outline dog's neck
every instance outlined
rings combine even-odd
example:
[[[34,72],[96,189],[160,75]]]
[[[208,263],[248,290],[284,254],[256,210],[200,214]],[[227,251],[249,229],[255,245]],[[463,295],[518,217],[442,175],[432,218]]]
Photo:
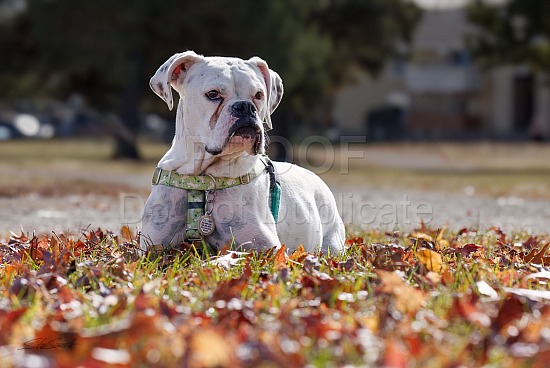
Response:
[[[182,107],[178,106],[176,121],[176,132],[171,147],[159,162],[158,167],[164,170],[175,171],[184,175],[194,175],[209,174],[215,177],[227,177],[236,178],[245,175],[253,169],[258,159],[258,155],[251,155],[243,152],[235,155],[224,155],[222,154],[214,156],[206,152],[204,144],[191,135],[186,135],[184,129]]]

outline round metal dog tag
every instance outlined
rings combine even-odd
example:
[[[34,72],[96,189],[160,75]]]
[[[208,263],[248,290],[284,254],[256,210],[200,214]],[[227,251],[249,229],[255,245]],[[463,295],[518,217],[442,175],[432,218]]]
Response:
[[[198,221],[198,228],[201,235],[206,236],[210,235],[214,232],[215,228],[214,220],[211,215],[206,214],[206,215],[201,216]]]

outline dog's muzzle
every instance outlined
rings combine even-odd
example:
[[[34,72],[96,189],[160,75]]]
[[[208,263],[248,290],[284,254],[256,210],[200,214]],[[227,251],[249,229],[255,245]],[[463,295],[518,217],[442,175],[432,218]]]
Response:
[[[233,126],[229,129],[229,140],[234,136],[240,136],[247,139],[253,139],[261,134],[261,128],[257,114],[256,108],[250,101],[237,101],[231,107],[231,115],[237,119]]]
[[[261,122],[258,116],[256,108],[253,103],[245,100],[234,102],[231,108],[231,115],[236,119],[233,125],[229,129],[227,137],[223,146],[224,147],[235,137],[240,137],[246,140],[253,141],[251,153],[256,154],[260,151],[262,140],[262,129]],[[221,153],[223,149],[217,150],[210,150],[206,148],[207,152],[213,155],[217,155]]]

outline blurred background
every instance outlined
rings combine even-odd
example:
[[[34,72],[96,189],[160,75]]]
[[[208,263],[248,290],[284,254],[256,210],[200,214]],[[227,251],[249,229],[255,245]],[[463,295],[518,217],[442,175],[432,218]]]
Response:
[[[0,0],[0,231],[26,224],[43,230],[70,225],[69,218],[84,224],[91,205],[82,205],[81,212],[70,214],[65,208],[35,201],[71,195],[75,205],[96,194],[89,203],[100,203],[99,197],[128,192],[146,195],[148,176],[174,135],[174,113],[148,89],[148,80],[170,55],[189,49],[205,55],[261,57],[284,79],[285,97],[274,115],[272,135],[298,144],[311,135],[326,137],[327,142],[354,141],[364,160],[354,159],[345,182],[354,188],[341,188],[342,162],[324,175],[341,193],[363,195],[367,186],[373,201],[416,190],[435,204],[429,193],[498,199],[549,201],[550,150],[545,142],[550,138],[550,1],[542,0],[335,0],[221,1],[135,0],[131,2],[100,0]],[[99,205],[99,215],[88,221],[95,226],[104,214],[124,222],[119,203]],[[300,163],[311,166],[327,157],[314,146]],[[298,157],[274,142],[273,155],[280,159],[300,161]],[[546,229],[550,213],[537,207],[538,219],[536,229]],[[448,222],[455,214],[441,210],[436,217]],[[401,190],[383,194],[375,190],[395,186]],[[473,203],[466,211],[478,214]],[[28,201],[27,211],[19,210]]]

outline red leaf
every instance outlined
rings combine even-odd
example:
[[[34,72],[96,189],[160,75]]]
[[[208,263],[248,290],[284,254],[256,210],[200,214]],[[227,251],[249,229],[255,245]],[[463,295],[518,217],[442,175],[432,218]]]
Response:
[[[534,249],[538,247],[540,243],[540,241],[537,237],[531,236],[524,242],[523,243],[523,248],[527,250],[529,250]]]
[[[244,266],[243,272],[241,278],[245,279],[249,279],[252,274],[252,270],[250,264],[249,258],[246,259]]]
[[[215,301],[220,300],[225,300],[227,301],[233,298],[237,298],[240,299],[243,291],[248,285],[248,277],[241,277],[225,281],[220,283],[214,292],[211,299]]]
[[[497,315],[493,321],[493,329],[497,332],[501,331],[505,327],[511,322],[522,317],[525,306],[524,303],[524,299],[515,295],[511,294],[506,297],[501,306]]]
[[[524,257],[524,261],[528,263],[531,263],[540,264],[544,263],[546,257],[544,257],[546,251],[550,246],[550,242],[547,242],[538,253],[537,250],[538,249],[534,249],[528,254]]]
[[[179,314],[176,309],[167,303],[163,300],[160,300],[159,305],[159,307],[161,314],[171,319],[172,318]]]
[[[501,229],[496,227],[491,227],[493,228],[489,229],[496,233],[495,234],[499,236],[499,240],[502,244],[506,244],[506,235]]]
[[[465,257],[467,257],[483,248],[481,246],[471,243],[462,246],[461,247],[453,248],[452,249],[455,253],[460,254]]]
[[[231,249],[231,244],[228,240],[228,242],[226,242],[224,246],[222,248],[218,253],[220,255],[222,255],[227,254],[225,253]]]
[[[408,366],[409,358],[406,352],[402,342],[398,341],[394,338],[389,338],[386,344],[386,350],[383,358],[383,362],[382,366],[388,368],[404,368]]]
[[[20,307],[20,308],[7,312],[0,310],[0,324],[2,327],[2,333],[0,333],[0,345],[7,345],[11,335],[11,331],[12,325],[18,321],[25,313],[28,309],[28,307]]]
[[[491,323],[489,316],[478,308],[476,304],[478,297],[472,294],[462,297],[455,297],[453,307],[449,312],[454,313],[463,318],[475,324],[485,327],[489,327]],[[448,317],[453,317],[452,315]]]
[[[136,296],[134,304],[135,305],[135,309],[139,311],[143,311],[145,310],[153,307],[152,298],[151,298],[145,293],[143,289],[142,288],[137,296]]]
[[[363,244],[364,242],[363,237],[358,237],[360,236],[356,237],[347,238],[345,243],[346,243],[347,246],[359,246]]]

